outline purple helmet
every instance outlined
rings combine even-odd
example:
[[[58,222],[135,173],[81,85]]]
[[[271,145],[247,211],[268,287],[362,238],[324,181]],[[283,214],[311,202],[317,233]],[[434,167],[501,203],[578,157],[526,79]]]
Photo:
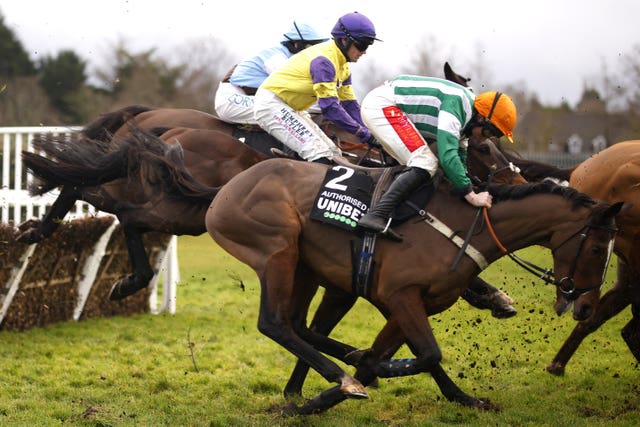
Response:
[[[382,41],[376,37],[375,27],[369,18],[357,12],[353,12],[340,17],[331,32],[334,38],[345,38],[353,41],[358,40],[368,39],[372,44],[374,40]]]

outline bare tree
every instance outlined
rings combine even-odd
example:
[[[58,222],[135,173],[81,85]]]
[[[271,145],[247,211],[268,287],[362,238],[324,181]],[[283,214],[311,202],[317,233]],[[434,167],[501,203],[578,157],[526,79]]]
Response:
[[[174,53],[177,63],[183,68],[178,84],[180,88],[180,95],[177,100],[177,104],[204,111],[213,112],[213,99],[219,83],[230,68],[237,63],[239,58],[231,53],[223,41],[215,39],[196,39],[188,41],[176,48]]]
[[[621,59],[623,72],[621,78],[623,90],[628,103],[629,110],[637,114],[640,113],[640,42],[632,46],[632,47],[630,52],[622,56]]]

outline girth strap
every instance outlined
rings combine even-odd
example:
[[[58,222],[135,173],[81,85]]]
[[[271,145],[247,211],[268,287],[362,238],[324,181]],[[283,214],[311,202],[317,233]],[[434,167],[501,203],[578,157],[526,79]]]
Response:
[[[464,246],[464,240],[460,237],[451,229],[448,226],[428,212],[420,213],[424,221],[442,234],[460,248]],[[467,255],[483,270],[488,267],[488,263],[482,254],[476,249],[472,245],[468,244],[465,249],[465,254]]]
[[[353,271],[352,278],[352,288],[355,294],[369,300],[371,291],[372,273],[375,266],[374,256],[377,234],[372,232],[365,232],[364,235],[360,252],[358,253],[352,241],[352,267]],[[380,198],[384,189],[388,188],[388,184],[393,178],[393,174],[398,168],[385,168],[372,194],[371,205],[375,205]]]

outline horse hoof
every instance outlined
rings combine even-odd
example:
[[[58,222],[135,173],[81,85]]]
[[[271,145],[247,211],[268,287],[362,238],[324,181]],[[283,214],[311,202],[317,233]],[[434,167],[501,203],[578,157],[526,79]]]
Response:
[[[563,376],[565,373],[565,368],[564,366],[557,362],[552,362],[546,367],[546,371],[551,374],[557,376]]]
[[[142,288],[130,283],[128,284],[121,281],[115,284],[114,284],[110,291],[109,296],[109,300],[114,301],[121,300],[129,296],[134,294]]]
[[[30,244],[37,243],[44,239],[44,236],[34,228],[28,229],[23,231],[17,235],[16,240],[18,242],[26,244]]]
[[[501,409],[496,405],[491,402],[488,398],[483,398],[481,399],[477,399],[477,401],[475,407],[478,409],[485,411],[497,411]]]
[[[286,417],[287,416],[293,416],[298,414],[299,408],[295,403],[291,402],[287,404],[282,408],[281,414]]]
[[[510,318],[516,315],[517,314],[517,310],[512,306],[508,304],[504,304],[499,306],[492,309],[492,316],[499,319],[503,319]]]
[[[347,398],[356,399],[368,399],[369,396],[365,388],[362,384],[349,384],[349,385],[341,387],[341,391]]]

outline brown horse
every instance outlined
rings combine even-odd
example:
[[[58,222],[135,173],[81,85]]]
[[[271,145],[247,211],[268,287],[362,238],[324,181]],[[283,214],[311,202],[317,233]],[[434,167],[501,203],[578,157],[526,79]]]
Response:
[[[619,313],[630,304],[632,308],[632,318],[622,330],[622,335],[635,358],[640,362],[640,191],[638,186],[640,182],[640,140],[617,143],[591,157],[575,168],[570,178],[570,185],[596,199],[611,203],[622,201],[632,204],[633,208],[617,219],[619,231],[615,241],[614,251],[618,257],[617,279],[613,287],[603,295],[593,315],[588,319],[578,323],[557,354],[547,367],[548,372],[557,375],[563,374],[567,363],[585,337],[597,329],[605,322]],[[596,294],[588,297],[596,299]]]
[[[62,191],[42,221],[30,220],[20,225],[21,234],[17,240],[27,243],[35,243],[51,235],[77,200],[85,200],[103,211],[115,214],[122,224],[134,273],[114,284],[110,299],[121,299],[147,286],[153,275],[142,240],[142,233],[152,230],[178,234],[204,234],[203,213],[196,210],[193,217],[183,217],[178,220],[167,218],[166,211],[143,212],[145,197],[140,198],[138,190],[123,178],[120,170],[105,170],[104,164],[95,168],[93,174],[98,173],[100,183],[82,163],[93,164],[104,155],[105,146],[101,142],[108,143],[114,135],[118,138],[128,136],[132,129],[159,129],[178,128],[164,134],[161,138],[171,144],[179,141],[183,147],[186,167],[197,181],[210,186],[222,185],[238,172],[270,156],[270,143],[264,140],[266,133],[227,123],[205,112],[190,109],[156,108],[134,105],[102,115],[82,130],[83,138],[69,146],[67,152],[55,148],[59,142],[40,141],[40,147],[59,160],[58,165],[48,164],[29,153],[25,154],[25,164],[45,181],[33,193],[39,195],[62,184]],[[489,147],[491,143],[472,141],[470,170],[477,175],[486,177],[492,168],[497,180],[514,179],[518,182],[524,182],[521,177],[506,170],[506,161],[499,151]],[[380,161],[370,161],[377,165],[385,165],[388,159],[373,150],[369,151],[349,134],[325,122],[322,128],[343,150],[354,153],[356,157],[380,157]],[[467,78],[457,75],[446,62],[444,70],[445,78],[466,86]],[[261,151],[262,155],[239,144],[230,135],[243,136],[248,144]],[[73,179],[65,174],[72,173],[74,168],[79,168]],[[115,151],[127,150],[120,143]],[[107,183],[111,184],[98,188],[86,188]],[[120,179],[112,183],[114,173]],[[188,128],[204,130],[190,132]],[[61,174],[54,178],[54,170]],[[118,156],[112,152],[111,159]],[[91,178],[93,185],[87,184]],[[183,213],[190,209],[182,208]]]
[[[617,219],[619,231],[615,241],[614,251],[618,257],[617,279],[613,287],[603,295],[592,316],[587,320],[579,322],[547,367],[547,371],[555,375],[563,375],[567,364],[584,339],[608,320],[631,304],[632,317],[622,330],[622,336],[635,358],[640,362],[640,254],[640,196],[637,191],[640,180],[640,140],[618,142],[576,166],[563,169],[548,164],[524,159],[520,155],[497,144],[498,148],[508,160],[519,167],[522,175],[529,181],[535,181],[550,177],[566,181],[573,187],[596,199],[611,203],[624,200],[635,206]]]
[[[148,231],[155,231],[178,235],[198,235],[205,232],[204,219],[207,206],[178,199],[161,200],[169,195],[160,188],[154,188],[153,182],[145,182],[135,170],[137,158],[145,152],[161,156],[170,151],[170,147],[177,144],[181,147],[185,168],[196,181],[210,187],[221,186],[238,173],[269,157],[251,148],[225,133],[213,130],[179,128],[167,130],[156,129],[161,138],[141,132],[107,142],[82,138],[75,140],[47,139],[35,142],[35,147],[45,152],[52,160],[34,153],[23,152],[23,161],[26,167],[43,182],[39,187],[32,189],[33,194],[42,194],[55,187],[62,186],[60,194],[42,221],[28,221],[20,225],[20,242],[35,243],[51,235],[77,200],[87,201],[100,210],[116,215],[122,225],[133,269],[132,274],[114,284],[110,298],[121,299],[147,286],[154,274],[143,245],[142,234]],[[472,141],[468,156],[472,159],[475,174],[482,176],[494,173],[495,179],[504,182],[513,178],[513,173],[500,155],[489,141]],[[523,179],[516,174],[517,181]]]
[[[102,115],[97,119],[83,128],[82,133],[86,138],[108,142],[113,137],[122,137],[128,135],[132,127],[144,129],[185,127],[185,128],[204,129],[220,131],[241,140],[246,144],[272,158],[271,148],[285,150],[283,144],[256,126],[241,125],[224,122],[215,116],[199,110],[175,108],[157,108],[139,105],[132,105]],[[322,129],[345,153],[347,157],[354,158],[370,166],[384,166],[388,163],[392,163],[393,159],[376,149],[367,150],[366,146],[353,135],[324,120],[321,115],[315,115],[314,119]]]
[[[430,372],[446,398],[470,406],[486,406],[483,402],[466,394],[456,386],[440,366],[441,354],[428,322],[428,316],[440,312],[453,304],[480,269],[471,258],[464,257],[454,272],[449,269],[459,250],[447,237],[426,224],[430,220],[406,222],[395,229],[406,237],[401,245],[384,240],[380,241],[375,256],[376,267],[368,299],[388,320],[369,353],[354,353],[352,348],[306,329],[305,322],[307,311],[318,284],[352,294],[352,271],[349,242],[353,235],[344,230],[310,219],[310,214],[327,170],[325,166],[281,159],[261,163],[238,175],[221,188],[206,215],[206,229],[220,246],[256,271],[262,287],[258,329],[311,366],[326,379],[339,385],[322,393],[302,407],[292,409],[299,413],[309,413],[324,410],[349,397],[368,397],[365,388],[376,376],[388,377]],[[613,206],[597,204],[587,196],[568,188],[545,183],[535,185],[489,186],[497,203],[491,210],[491,225],[505,247],[516,250],[533,245],[542,245],[552,249],[556,279],[559,300],[572,299],[601,285],[615,231],[615,218],[622,206],[621,202]],[[450,193],[450,186],[440,185],[429,205],[429,217],[442,219],[451,229],[464,230],[472,223],[476,210]],[[485,226],[470,242],[490,263],[504,255]],[[401,364],[386,361],[405,340],[417,358]],[[321,351],[348,363],[357,362],[359,369],[354,379],[323,355]],[[574,316],[591,312],[585,301],[574,306]]]
[[[20,225],[21,234],[17,240],[28,243],[35,243],[51,235],[77,200],[84,200],[102,211],[116,215],[122,226],[133,270],[132,274],[114,284],[110,298],[116,300],[130,295],[147,286],[154,274],[143,244],[142,233],[155,231],[178,235],[199,235],[205,232],[204,215],[214,193],[202,204],[198,194],[193,201],[170,197],[170,190],[154,185],[157,179],[146,181],[148,175],[139,173],[137,165],[143,155],[167,156],[179,150],[189,173],[199,184],[210,187],[221,186],[233,176],[268,157],[220,131],[201,129],[178,128],[165,131],[159,138],[138,130],[124,138],[118,138],[105,142],[83,138],[71,141],[51,139],[34,142],[35,149],[44,151],[51,159],[29,152],[23,152],[23,161],[27,169],[44,183],[31,192],[40,195],[57,186],[62,186],[60,194],[42,221],[28,221]]]

